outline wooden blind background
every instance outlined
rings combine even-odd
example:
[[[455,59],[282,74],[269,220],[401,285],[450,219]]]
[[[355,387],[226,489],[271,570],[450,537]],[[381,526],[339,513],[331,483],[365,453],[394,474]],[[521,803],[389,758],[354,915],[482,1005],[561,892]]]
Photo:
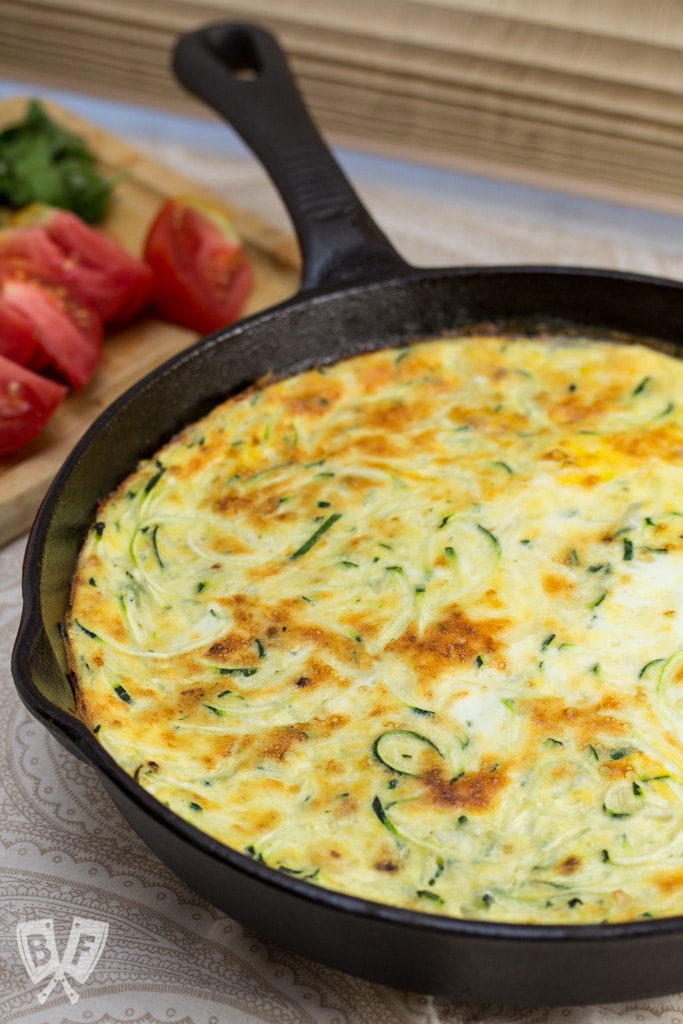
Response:
[[[203,115],[213,116],[174,83],[168,69],[170,49],[177,34],[213,20],[254,20],[276,31],[288,51],[298,79],[317,120],[332,141],[484,173],[683,213],[683,0],[251,0],[242,6],[219,0],[0,0],[0,74],[5,78]]]

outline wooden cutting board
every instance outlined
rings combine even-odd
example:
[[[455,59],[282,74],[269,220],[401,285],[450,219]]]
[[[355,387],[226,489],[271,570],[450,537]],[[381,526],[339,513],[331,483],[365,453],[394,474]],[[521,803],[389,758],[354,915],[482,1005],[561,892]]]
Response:
[[[82,391],[68,395],[43,433],[19,452],[0,458],[0,546],[27,530],[46,490],[62,462],[89,425],[111,401],[148,372],[197,339],[194,333],[145,315],[125,329],[106,337],[102,362],[95,375]],[[135,254],[139,256],[147,230],[163,200],[172,195],[207,193],[184,177],[145,156],[124,141],[105,132],[67,110],[45,102],[44,106],[58,122],[84,136],[99,156],[105,174],[124,172],[123,182],[117,185],[110,215],[100,227]],[[244,312],[245,316],[285,299],[296,291],[300,277],[298,250],[293,239],[239,208],[227,206],[253,264],[255,285]],[[0,102],[0,128],[23,117],[27,101],[17,98]]]

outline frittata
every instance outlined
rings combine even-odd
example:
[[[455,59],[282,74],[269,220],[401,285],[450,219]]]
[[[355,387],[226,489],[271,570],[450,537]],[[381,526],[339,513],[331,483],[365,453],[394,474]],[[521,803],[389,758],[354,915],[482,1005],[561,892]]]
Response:
[[[143,463],[102,504],[81,552],[66,631],[79,713],[114,759],[160,802],[207,834],[287,875],[369,900],[459,918],[542,923],[591,923],[683,914],[683,364],[645,345],[563,337],[480,336],[439,339],[370,353],[262,385],[230,398]]]

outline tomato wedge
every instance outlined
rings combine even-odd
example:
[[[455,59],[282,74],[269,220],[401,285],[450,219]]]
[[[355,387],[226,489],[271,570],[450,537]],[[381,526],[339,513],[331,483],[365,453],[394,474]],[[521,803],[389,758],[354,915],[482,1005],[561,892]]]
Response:
[[[0,455],[5,455],[25,445],[42,431],[67,392],[66,387],[29,370],[0,355]]]
[[[203,334],[211,333],[237,319],[252,288],[254,276],[249,261],[231,220],[221,208],[203,199],[179,197],[165,201],[149,232],[144,249],[144,257],[154,273],[153,304],[160,318]]]
[[[37,348],[37,335],[31,322],[21,311],[0,300],[0,355],[24,366],[29,366]]]
[[[97,312],[83,301],[76,299],[60,281],[29,261],[17,259],[2,259],[0,263],[0,322],[11,323],[14,332],[10,337],[10,344],[33,346],[29,362],[32,369],[41,371],[48,368],[73,387],[80,388],[90,379],[100,360],[103,329],[102,320]],[[1,350],[8,355],[9,345]]]
[[[16,257],[27,259],[59,278],[75,296],[94,307],[106,323],[121,325],[129,321],[145,307],[150,299],[152,287],[152,271],[145,262],[134,257],[115,242],[68,211],[35,204],[13,217],[12,226],[0,232],[0,257]]]

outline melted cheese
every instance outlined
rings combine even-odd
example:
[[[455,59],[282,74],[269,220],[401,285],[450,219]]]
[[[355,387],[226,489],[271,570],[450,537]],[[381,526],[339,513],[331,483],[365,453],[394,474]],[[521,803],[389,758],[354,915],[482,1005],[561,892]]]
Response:
[[[211,836],[287,874],[371,900],[458,917],[549,923],[614,921],[683,913],[683,385],[683,364],[645,347],[561,340],[477,337],[441,340],[369,354],[257,388],[228,401],[174,439],[104,502],[81,552],[67,632],[81,715],[113,757],[161,802]]]

